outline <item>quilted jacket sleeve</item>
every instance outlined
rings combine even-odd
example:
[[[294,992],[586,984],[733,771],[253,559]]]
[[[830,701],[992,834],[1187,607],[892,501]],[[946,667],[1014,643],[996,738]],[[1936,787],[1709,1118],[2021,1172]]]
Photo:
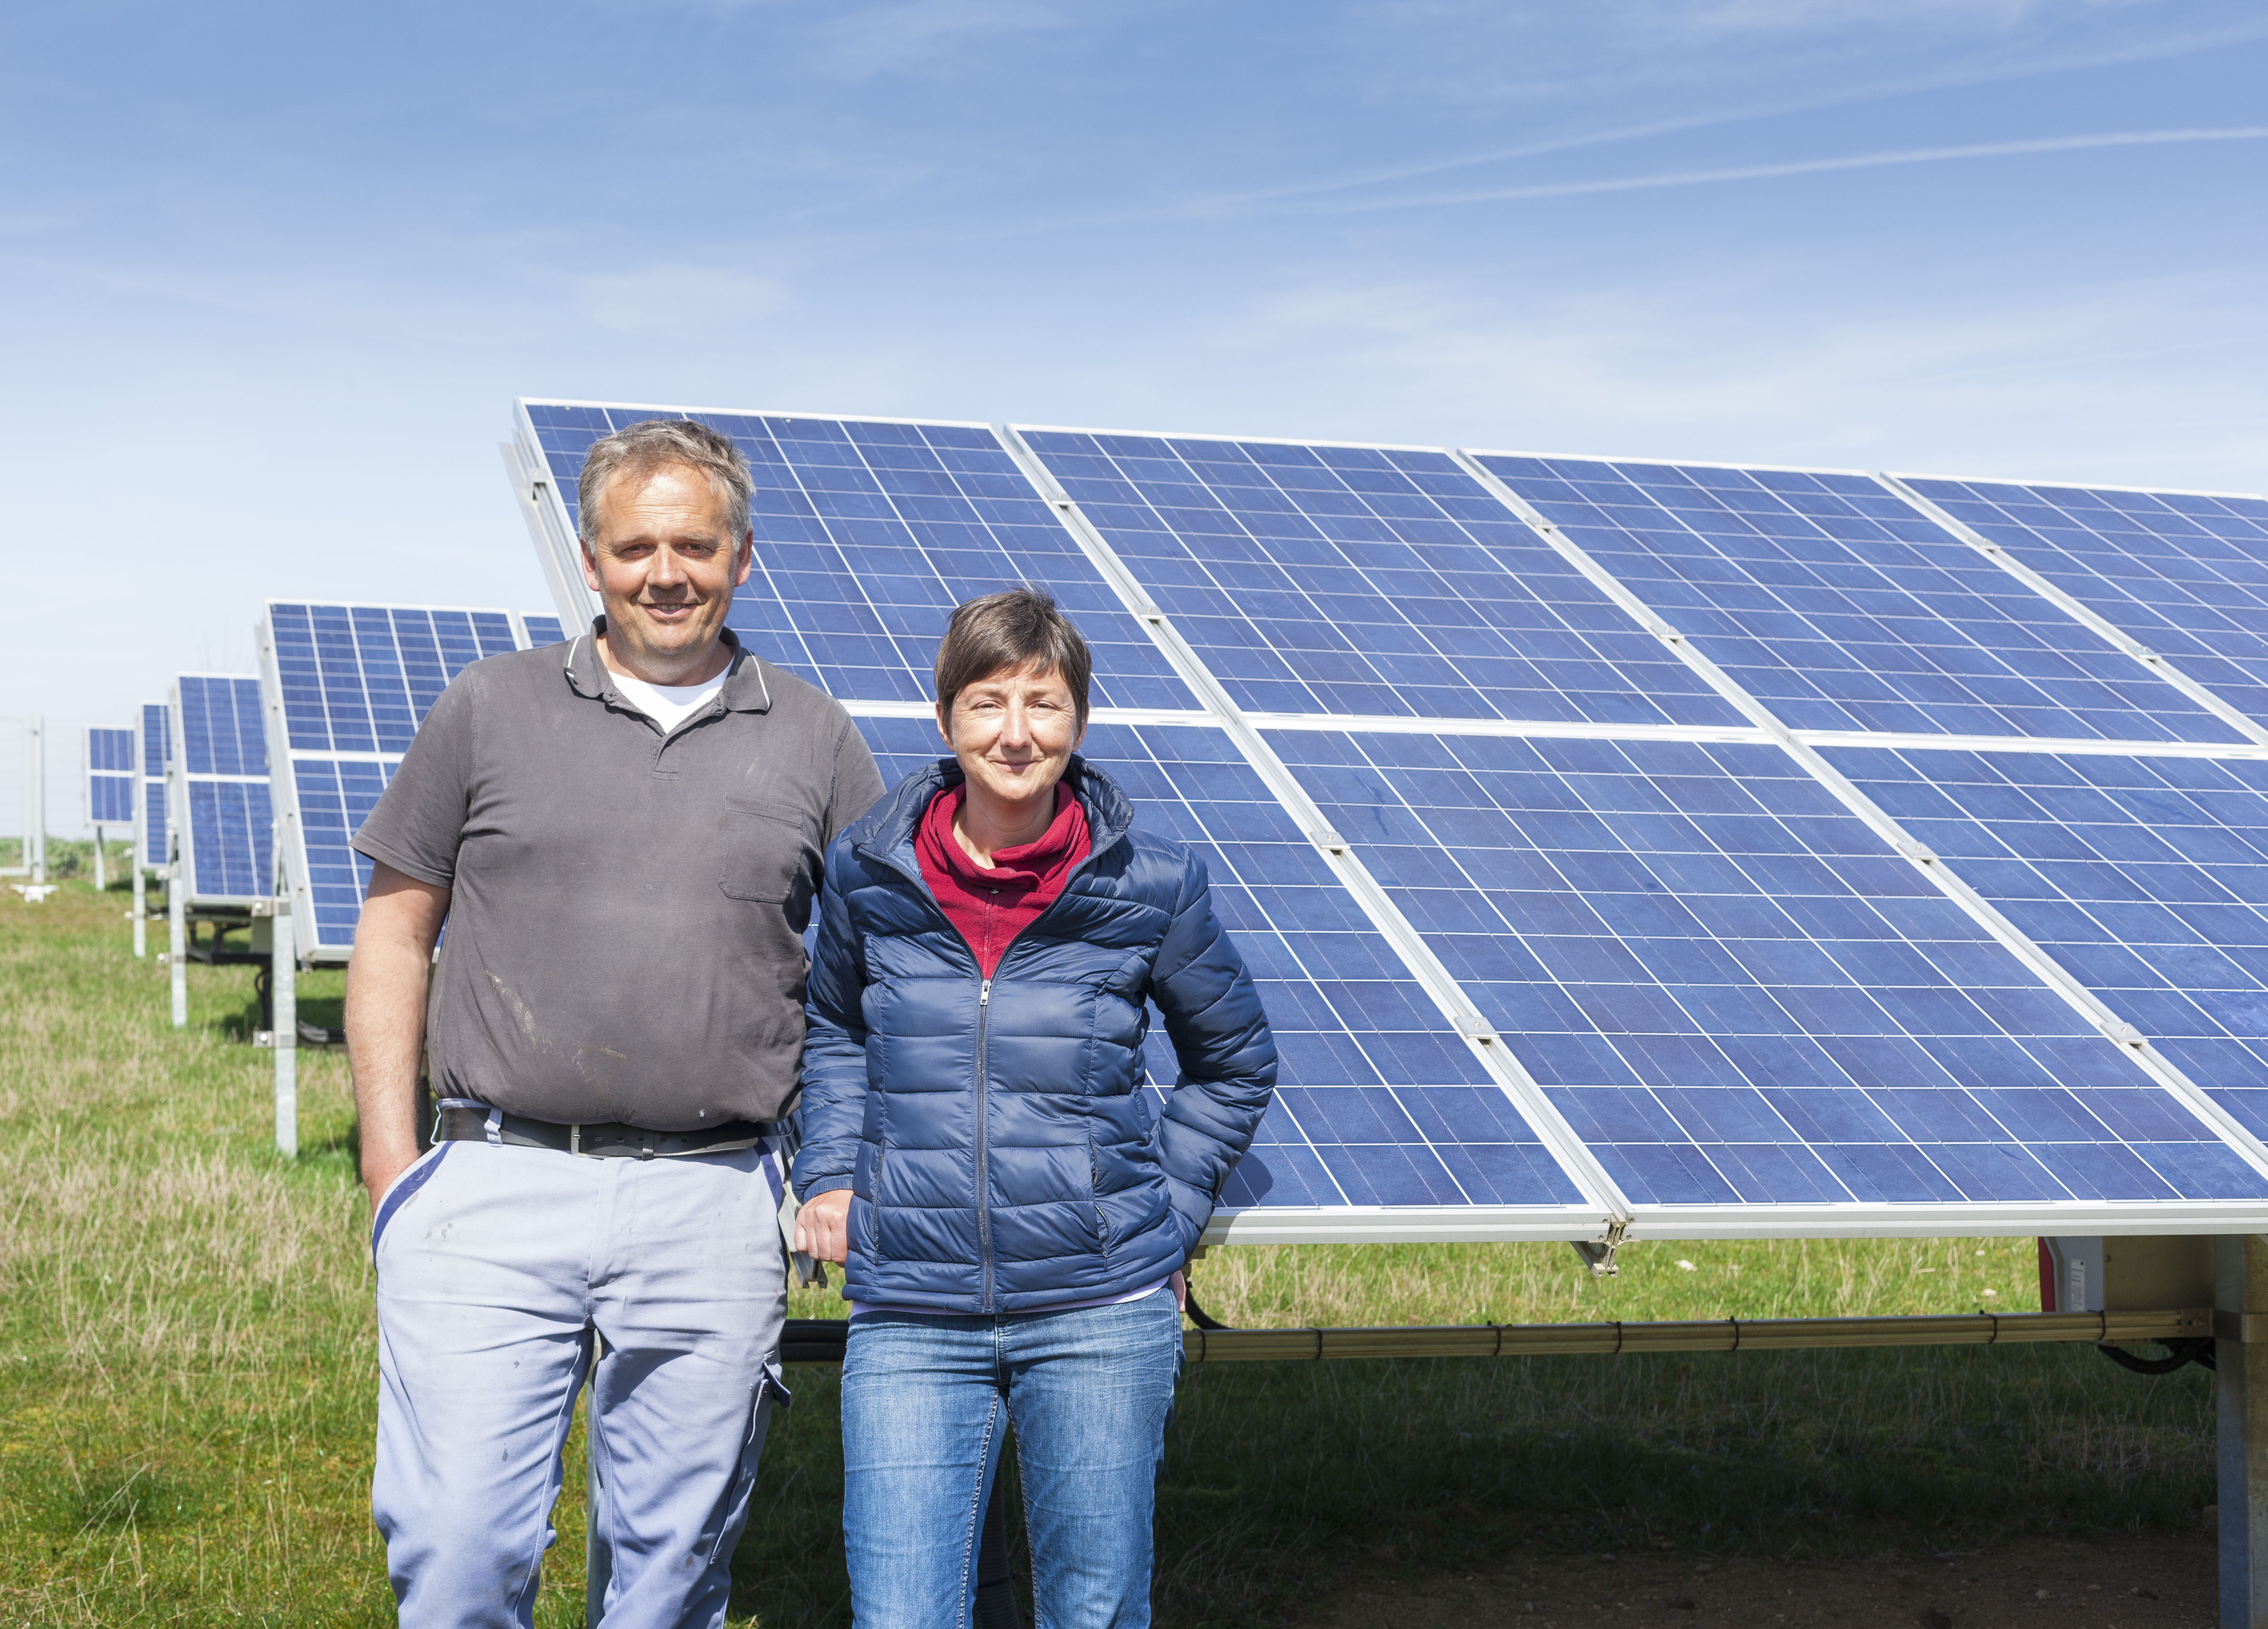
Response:
[[[1213,913],[1207,873],[1201,858],[1187,853],[1175,908],[1156,962],[1151,995],[1160,1013],[1180,1066],[1179,1080],[1153,1131],[1157,1158],[1166,1175],[1184,1250],[1195,1249],[1229,1173],[1248,1147],[1275,1087],[1278,1052],[1258,992],[1232,940]]]
[[[852,1185],[868,1081],[861,998],[866,981],[863,958],[848,907],[848,890],[861,869],[847,834],[831,844],[826,860],[815,952],[807,982],[806,1034],[801,1065],[800,1144],[792,1171],[792,1186],[802,1199]]]

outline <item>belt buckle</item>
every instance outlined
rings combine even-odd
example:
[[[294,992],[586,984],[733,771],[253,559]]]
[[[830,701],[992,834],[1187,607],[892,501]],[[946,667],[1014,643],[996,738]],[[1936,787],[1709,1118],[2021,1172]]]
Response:
[[[568,1128],[570,1134],[570,1154],[575,1155],[580,1155],[580,1131],[581,1128],[579,1124],[571,1124]]]

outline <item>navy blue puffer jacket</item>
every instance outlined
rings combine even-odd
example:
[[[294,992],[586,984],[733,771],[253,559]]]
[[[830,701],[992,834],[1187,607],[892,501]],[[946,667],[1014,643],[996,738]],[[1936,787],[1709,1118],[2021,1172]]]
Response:
[[[1248,1146],[1273,1090],[1278,1055],[1258,995],[1237,951],[1212,913],[1204,866],[1182,845],[1133,830],[1131,805],[1108,778],[1074,755],[1064,778],[1085,805],[1093,849],[1058,898],[1011,942],[989,984],[921,875],[915,829],[936,792],[964,778],[952,759],[910,776],[831,845],[826,859],[820,932],[809,982],[795,1188],[802,1198],[851,1188],[846,1298],[954,1314],[1010,1313],[1132,1290],[1180,1268],[1197,1242],[1228,1173]],[[1180,1082],[1155,1123],[1141,1094],[1146,999],[1155,1003],[1181,1065]]]

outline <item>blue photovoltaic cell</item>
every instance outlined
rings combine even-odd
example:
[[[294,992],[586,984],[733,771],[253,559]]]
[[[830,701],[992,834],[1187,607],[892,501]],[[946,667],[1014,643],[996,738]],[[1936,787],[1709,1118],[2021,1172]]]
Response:
[[[1051,590],[1093,647],[1095,704],[1190,710],[1197,700],[989,429],[964,426],[694,411],[690,415],[731,436],[748,460],[754,478],[755,574],[736,593],[728,621],[760,654],[844,700],[931,700],[934,659],[951,609],[963,600],[1028,582]],[[525,405],[571,515],[585,450],[612,429],[681,410],[530,403]]]
[[[1793,728],[2219,742],[2241,740],[2236,732],[1864,475],[1482,454],[1479,460]]]
[[[2255,1132],[2268,1137],[2268,763],[2245,760],[1834,749],[1831,761],[2072,972]]]
[[[292,769],[316,931],[307,947],[350,947],[373,868],[371,861],[350,848],[352,836],[368,817],[401,761],[397,756],[367,761],[292,755]]]
[[[1268,711],[1661,724],[1744,724],[1744,719],[1443,452],[1211,440],[1031,430],[1023,438],[1243,709]]]
[[[565,636],[561,620],[555,615],[545,614],[523,614],[522,621],[529,638],[531,648],[539,648],[564,642]]]
[[[259,682],[255,678],[184,674],[177,681],[190,860],[189,894],[195,898],[266,897],[272,892],[271,821]]]
[[[1325,1205],[1542,1205],[1580,1203],[1580,1194],[1496,1086],[1226,736],[1211,728],[1094,726],[1083,751],[1136,802],[1139,828],[1191,845],[1209,866],[1215,909],[1254,973],[1282,1055],[1280,1087],[1252,1151],[1228,1181],[1224,1210]],[[935,728],[926,719],[858,719],[889,783],[939,756]],[[1176,1077],[1174,1059],[1154,1015],[1148,1054],[1154,1113]]]
[[[88,770],[88,807],[90,822],[102,824],[130,823],[134,818],[134,799],[137,780],[135,731],[90,726],[86,733],[86,759]]]
[[[2172,660],[2183,671],[2257,720],[2268,721],[2268,499],[1904,477],[1915,490],[2137,640]]]
[[[185,772],[192,776],[264,777],[268,772],[258,680],[251,678],[183,674],[178,682]]]
[[[470,661],[516,649],[508,616],[503,612],[360,605],[270,603],[269,609],[290,746],[293,750],[401,753],[446,684]]]
[[[153,866],[166,863],[168,851],[166,778],[171,751],[166,704],[144,702],[140,708],[140,769],[144,809],[139,864]]]
[[[112,774],[134,774],[136,769],[135,733],[132,729],[90,726],[87,732],[87,758],[91,772]]]
[[[2268,1183],[2058,999],[1776,748],[1270,731],[1269,739],[1634,1203],[1734,1205],[2268,1198]]]
[[[191,777],[187,783],[193,865],[190,895],[197,898],[263,897],[272,893],[271,822],[269,783],[257,779],[222,779]]]

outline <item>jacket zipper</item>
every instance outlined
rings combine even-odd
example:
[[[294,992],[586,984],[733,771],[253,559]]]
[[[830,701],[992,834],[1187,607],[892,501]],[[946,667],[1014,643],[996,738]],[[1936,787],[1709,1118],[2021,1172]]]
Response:
[[[982,1273],[982,1311],[990,1314],[994,1308],[995,1266],[990,1227],[988,1118],[989,1083],[987,1038],[990,977],[981,979],[976,1042],[976,1213]]]
[[[989,1077],[987,1037],[990,985],[1024,932],[1045,920],[1070,894],[1073,882],[1125,836],[1123,828],[1101,845],[1090,842],[1090,853],[1065,878],[1062,890],[1038,916],[1012,936],[995,964],[994,977],[980,975],[976,1080],[976,1199],[982,1275],[981,1313],[990,1314],[995,1308],[995,1264],[990,1226],[988,1119]],[[938,920],[946,924],[958,939],[959,933],[935,899],[917,866],[903,866],[891,851],[862,844],[861,851],[912,882]]]

